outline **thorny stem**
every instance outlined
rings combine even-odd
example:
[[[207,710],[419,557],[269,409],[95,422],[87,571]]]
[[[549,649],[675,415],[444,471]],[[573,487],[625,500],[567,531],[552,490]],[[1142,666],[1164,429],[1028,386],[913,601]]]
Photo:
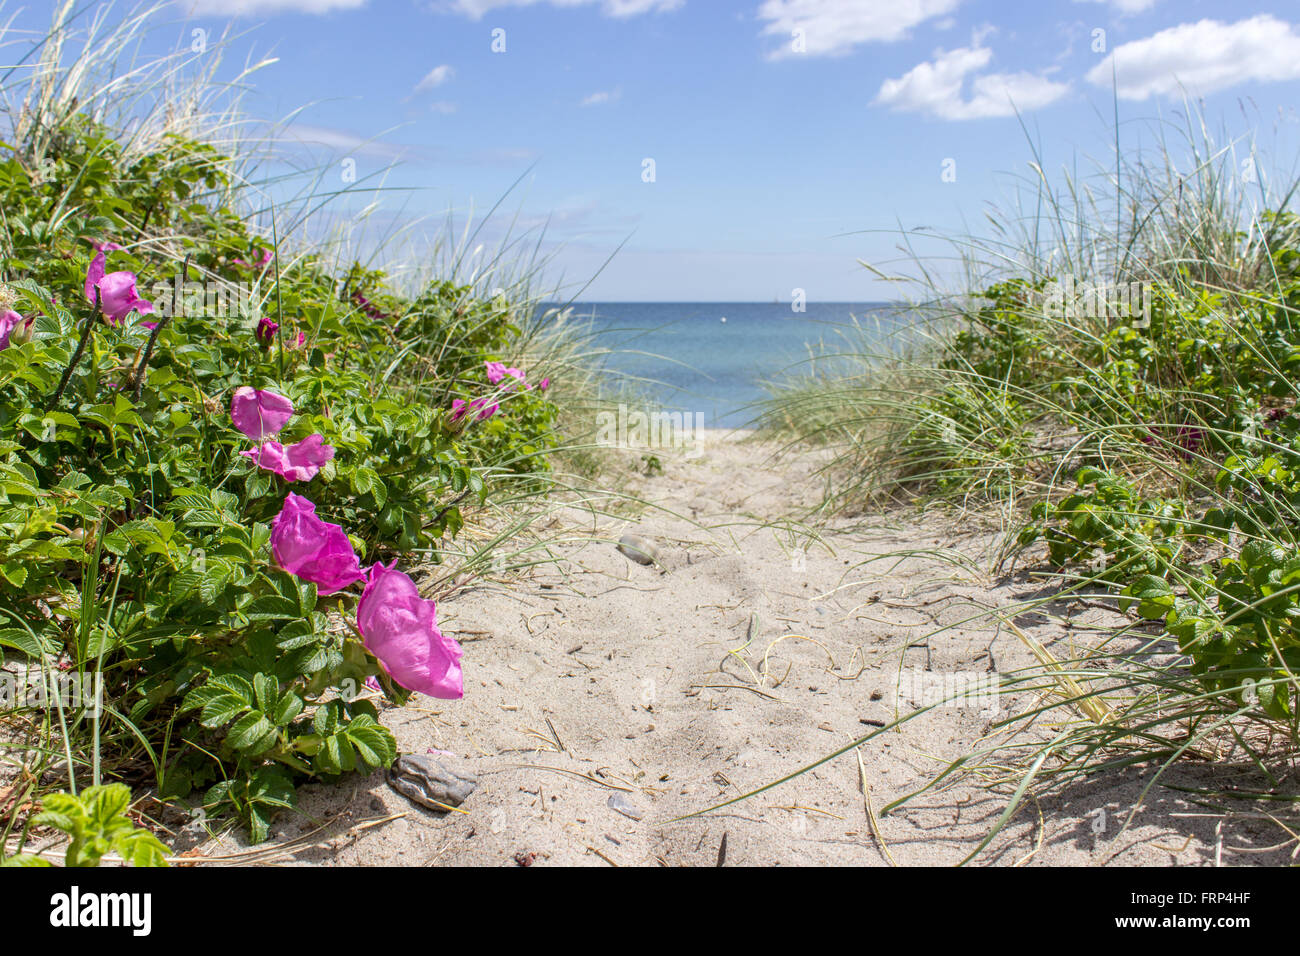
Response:
[[[141,360],[134,374],[134,385],[132,395],[132,402],[138,402],[145,381],[148,365],[158,337],[172,317],[170,313],[163,316],[152,331]],[[182,290],[188,285],[188,269],[190,258],[188,253],[183,263]],[[177,304],[177,310],[183,310],[184,306],[184,295]]]
[[[424,527],[429,527],[436,524],[441,518],[462,501],[471,494],[471,489],[467,489],[438,511],[428,523]]]
[[[73,371],[79,362],[83,354],[95,322],[100,312],[100,290],[96,285],[93,311],[86,321],[83,331],[73,355],[64,371],[57,389],[47,404],[45,411],[51,411],[62,396],[67,386]]]

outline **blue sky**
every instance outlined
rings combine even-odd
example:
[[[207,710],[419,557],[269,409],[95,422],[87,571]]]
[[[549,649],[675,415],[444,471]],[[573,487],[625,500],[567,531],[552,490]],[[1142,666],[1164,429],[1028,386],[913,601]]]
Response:
[[[1113,66],[1118,76],[1120,113],[1127,144],[1149,135],[1143,122],[1178,114],[1184,91],[1203,96],[1208,117],[1235,135],[1257,134],[1264,164],[1277,159],[1289,171],[1300,135],[1300,13],[1294,3],[1214,2],[1206,0],[724,0],[184,0],[164,17],[166,37],[201,27],[216,36],[232,22],[240,34],[225,57],[272,53],[279,61],[256,74],[245,107],[260,118],[279,119],[310,103],[292,122],[292,134],[336,162],[350,156],[363,176],[396,162],[385,183],[416,190],[389,197],[402,216],[488,208],[523,174],[504,206],[527,228],[548,219],[554,275],[585,282],[624,239],[626,244],[582,297],[589,300],[785,300],[799,287],[813,300],[860,301],[890,297],[890,290],[856,262],[890,259],[898,238],[874,231],[899,228],[978,229],[985,202],[1005,196],[1007,173],[1025,174],[1031,153],[1011,103],[1016,103],[1050,168],[1110,159]],[[644,160],[654,159],[654,182],[643,181]]]

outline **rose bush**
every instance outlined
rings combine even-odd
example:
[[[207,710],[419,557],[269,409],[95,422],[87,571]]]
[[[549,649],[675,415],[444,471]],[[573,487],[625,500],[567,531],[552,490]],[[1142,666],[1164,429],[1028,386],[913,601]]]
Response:
[[[198,801],[212,813],[234,811],[261,840],[274,813],[292,806],[298,781],[385,766],[396,754],[367,682],[398,705],[412,692],[460,696],[460,649],[437,630],[435,607],[398,566],[411,551],[434,563],[464,522],[458,503],[491,494],[494,472],[545,472],[556,412],[540,388],[503,391],[484,378],[484,364],[500,362],[507,384],[523,381],[505,361],[522,330],[509,303],[441,281],[406,299],[386,289],[384,274],[356,266],[339,276],[313,255],[277,256],[229,204],[234,189],[227,160],[206,146],[172,137],[164,150],[130,159],[107,131],[79,116],[40,162],[2,147],[0,185],[7,240],[0,250],[0,651],[51,668],[98,672],[105,683],[98,757],[105,776],[129,780],[165,801]],[[46,757],[45,769],[83,782],[91,761],[88,711],[67,713],[70,769]],[[453,422],[451,400],[491,399],[495,415]],[[422,342],[437,343],[437,362],[422,357]]]

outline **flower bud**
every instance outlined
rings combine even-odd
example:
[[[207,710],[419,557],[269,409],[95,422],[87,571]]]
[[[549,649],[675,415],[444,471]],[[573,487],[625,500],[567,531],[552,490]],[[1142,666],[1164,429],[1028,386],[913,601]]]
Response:
[[[12,345],[21,345],[31,341],[34,337],[35,332],[34,327],[34,317],[17,324],[12,328],[9,334],[9,340]]]

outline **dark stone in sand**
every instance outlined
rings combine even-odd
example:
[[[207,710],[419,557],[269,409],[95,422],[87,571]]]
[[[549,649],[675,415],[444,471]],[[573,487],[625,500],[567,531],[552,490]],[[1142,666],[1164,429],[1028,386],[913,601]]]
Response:
[[[440,762],[427,755],[410,754],[399,757],[388,773],[389,784],[394,790],[416,803],[434,810],[444,812],[463,803],[477,787],[477,778],[453,771]]]

